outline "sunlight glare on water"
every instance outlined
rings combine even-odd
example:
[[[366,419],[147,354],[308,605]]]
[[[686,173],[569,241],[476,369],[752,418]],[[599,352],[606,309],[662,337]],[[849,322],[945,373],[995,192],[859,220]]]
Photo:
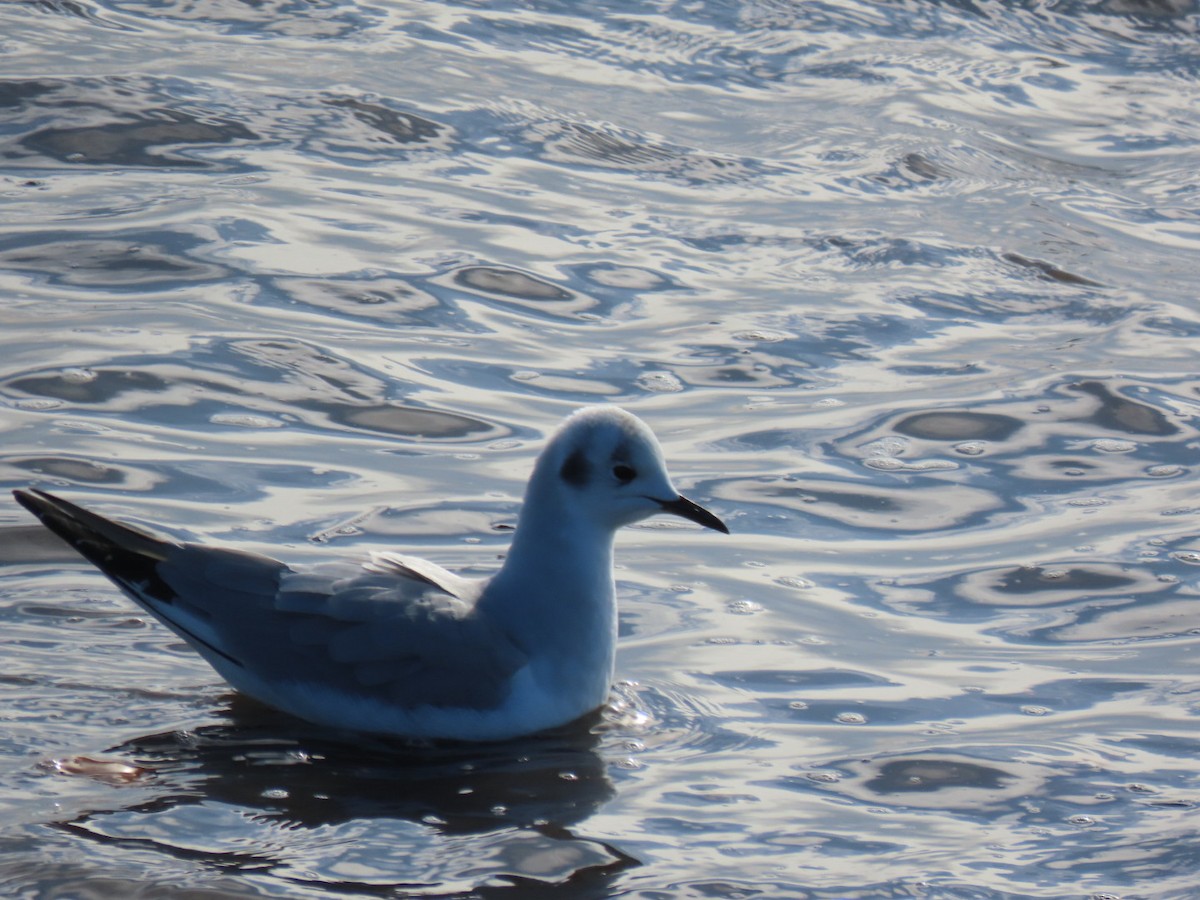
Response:
[[[419,896],[721,897],[1178,898],[1196,893],[1198,494],[1197,490],[1200,15],[1184,0],[514,4],[56,0],[0,6],[0,472],[7,487],[43,486],[123,520],[299,561],[391,547],[480,575],[505,551],[533,455],[560,417],[581,404],[614,401],[641,415],[659,435],[679,486],[730,523],[730,538],[655,518],[618,538],[619,681],[608,709],[583,726],[498,746],[411,747],[364,738],[348,743],[234,697],[202,662],[12,504],[3,508],[0,891],[6,895]]]

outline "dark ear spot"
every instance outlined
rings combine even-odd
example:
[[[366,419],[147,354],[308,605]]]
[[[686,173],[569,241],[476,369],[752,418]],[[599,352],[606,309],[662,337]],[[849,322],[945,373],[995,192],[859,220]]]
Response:
[[[581,448],[573,451],[564,462],[560,470],[560,477],[567,483],[577,487],[584,485],[589,480],[589,464],[584,452]]]

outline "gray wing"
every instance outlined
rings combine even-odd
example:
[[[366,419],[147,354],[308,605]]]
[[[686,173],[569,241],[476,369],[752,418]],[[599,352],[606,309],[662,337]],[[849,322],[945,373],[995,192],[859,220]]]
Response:
[[[431,705],[486,709],[503,701],[511,677],[527,660],[499,629],[475,612],[476,585],[431,564],[404,557],[361,565],[349,563],[296,571],[269,557],[239,551],[171,541],[104,518],[43,491],[19,491],[18,499],[145,609],[189,643],[233,685],[255,696],[255,685],[315,684],[350,697],[359,696],[405,707]]]
[[[284,685],[311,683],[336,692],[405,707],[433,705],[485,709],[499,704],[507,693],[510,676],[525,664],[525,658],[498,629],[476,615],[472,604],[428,584],[390,572],[375,572],[350,563],[296,571],[266,557],[185,543],[158,565],[158,573],[174,595],[169,610],[143,604],[189,641],[236,686],[243,687],[231,665],[249,673],[248,681]],[[225,664],[210,657],[214,650]]]
[[[495,706],[507,695],[510,677],[528,660],[497,627],[476,614],[472,597],[458,598],[422,579],[416,580],[397,572],[370,567],[342,565],[283,572],[273,606],[275,615],[286,619],[286,635],[279,634],[285,655],[320,661],[324,674],[319,683],[350,680],[347,689],[376,696],[405,707],[428,705],[484,709]]]

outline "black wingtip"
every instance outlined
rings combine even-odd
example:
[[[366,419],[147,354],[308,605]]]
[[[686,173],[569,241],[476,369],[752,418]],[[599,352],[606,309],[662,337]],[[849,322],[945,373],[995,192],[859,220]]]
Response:
[[[173,543],[154,536],[134,527],[115,522],[50,493],[34,488],[13,490],[16,500],[39,519],[45,526],[87,559],[115,580],[122,579],[121,569],[130,565],[136,570],[151,566],[165,558]]]

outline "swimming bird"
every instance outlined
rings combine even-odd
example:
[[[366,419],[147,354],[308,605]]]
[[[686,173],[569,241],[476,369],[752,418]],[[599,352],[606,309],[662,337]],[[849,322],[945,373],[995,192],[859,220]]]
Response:
[[[488,741],[513,738],[570,723],[606,703],[614,671],[617,616],[612,566],[614,534],[619,528],[663,511],[727,534],[729,529],[714,514],[681,495],[671,482],[658,441],[641,419],[613,405],[581,408],[564,421],[538,456],[528,483],[509,552],[491,578],[467,579],[425,559],[382,551],[365,559],[294,568],[262,554],[162,538],[105,518],[36,488],[13,491],[18,501],[106,575],[135,602],[186,641],[233,687],[269,706],[330,728],[412,738]]]

